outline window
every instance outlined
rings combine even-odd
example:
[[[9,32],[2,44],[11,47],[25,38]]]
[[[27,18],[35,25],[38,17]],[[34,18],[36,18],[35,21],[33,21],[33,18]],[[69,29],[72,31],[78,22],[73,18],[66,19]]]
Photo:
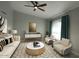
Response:
[[[62,39],[61,38],[61,19],[57,19],[57,20],[52,21],[52,35],[58,40]]]

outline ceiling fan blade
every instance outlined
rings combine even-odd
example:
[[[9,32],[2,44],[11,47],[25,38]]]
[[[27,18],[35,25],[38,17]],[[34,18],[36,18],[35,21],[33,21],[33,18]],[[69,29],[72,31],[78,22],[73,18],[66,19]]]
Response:
[[[40,11],[45,11],[45,10],[38,7],[38,9],[42,10]]]
[[[36,6],[38,3],[36,0],[35,2]]]
[[[38,5],[37,7],[40,7],[47,6],[46,2],[45,4]]]
[[[33,7],[35,6],[25,5],[24,6],[29,7]]]
[[[31,2],[35,7],[35,5],[34,1],[31,1]]]
[[[36,11],[35,7],[33,11]]]

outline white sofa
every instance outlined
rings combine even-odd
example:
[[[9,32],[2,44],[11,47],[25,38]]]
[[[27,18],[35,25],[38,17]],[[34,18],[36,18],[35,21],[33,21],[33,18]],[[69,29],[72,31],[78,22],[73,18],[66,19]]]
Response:
[[[70,39],[61,39],[63,40],[55,41],[53,44],[53,48],[62,55],[64,55],[68,54],[71,50],[71,46],[72,46],[69,40]]]
[[[15,40],[11,43],[10,43],[3,47],[3,49],[0,53],[0,58],[10,58],[20,43],[20,36],[18,36],[17,35],[17,40],[16,37],[13,38],[16,39],[16,40]],[[8,36],[5,38],[9,38],[9,34]],[[5,36],[6,36],[6,35],[5,34]]]

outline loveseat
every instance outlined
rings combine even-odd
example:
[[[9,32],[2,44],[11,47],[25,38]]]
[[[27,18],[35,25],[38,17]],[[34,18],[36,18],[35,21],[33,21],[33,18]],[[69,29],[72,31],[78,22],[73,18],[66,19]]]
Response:
[[[70,53],[72,45],[69,39],[64,39],[64,38],[61,40],[55,41],[53,44],[53,46],[54,50],[61,54],[61,55],[65,55],[69,53]]]
[[[4,46],[2,51],[0,51],[0,58],[10,58],[18,46],[19,46],[20,42],[20,36],[17,36],[17,38],[15,37],[13,38],[13,35],[9,34],[4,34],[6,35],[1,35],[0,38],[0,42],[3,40],[7,39],[12,38],[13,40],[14,41]]]

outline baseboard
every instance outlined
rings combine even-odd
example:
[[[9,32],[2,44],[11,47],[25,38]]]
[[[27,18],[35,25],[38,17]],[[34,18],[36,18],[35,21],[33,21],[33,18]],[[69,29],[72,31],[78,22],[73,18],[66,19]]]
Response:
[[[79,56],[79,53],[78,52],[72,51],[72,53],[78,56]]]

